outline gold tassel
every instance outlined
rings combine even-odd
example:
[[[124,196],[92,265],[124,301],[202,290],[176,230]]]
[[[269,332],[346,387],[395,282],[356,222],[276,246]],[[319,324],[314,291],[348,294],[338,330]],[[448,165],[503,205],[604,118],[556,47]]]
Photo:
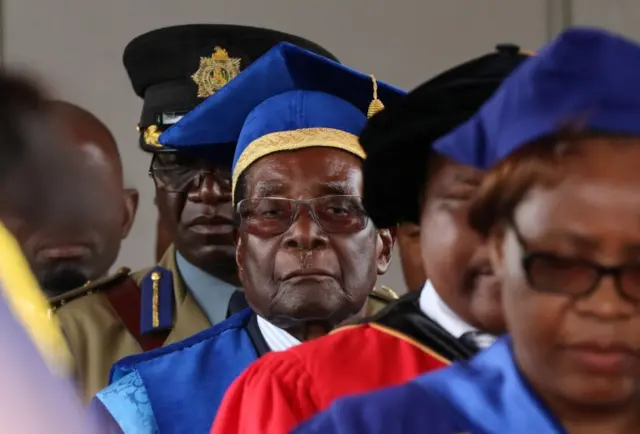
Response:
[[[370,118],[376,114],[384,109],[384,105],[378,98],[377,92],[378,88],[377,82],[374,76],[372,74],[371,76],[373,83],[373,99],[370,104],[368,108],[367,117]]]

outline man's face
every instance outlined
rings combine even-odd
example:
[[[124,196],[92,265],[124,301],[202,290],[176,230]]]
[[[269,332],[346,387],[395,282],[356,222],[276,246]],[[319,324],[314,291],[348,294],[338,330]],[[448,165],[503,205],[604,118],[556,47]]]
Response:
[[[101,125],[86,118],[75,109],[54,105],[52,117],[60,131],[63,144],[75,157],[78,174],[83,180],[84,207],[67,205],[67,201],[75,199],[64,194],[57,195],[51,198],[63,212],[40,222],[29,222],[15,213],[8,212],[4,217],[6,226],[16,236],[39,281],[49,296],[54,296],[78,287],[89,280],[98,278],[107,273],[118,256],[121,241],[127,234],[132,224],[138,195],[124,191],[122,183],[122,171],[116,145],[110,133]]]
[[[151,172],[156,185],[156,200],[162,223],[167,230],[178,251],[192,264],[222,279],[233,282],[237,277],[233,231],[233,210],[231,200],[231,169],[177,152],[155,154],[152,161]]]
[[[291,152],[280,152],[264,157],[252,165],[246,173],[246,199],[237,205],[241,221],[238,242],[237,258],[240,276],[248,301],[258,314],[286,328],[305,322],[314,322],[330,328],[360,311],[374,286],[378,274],[382,274],[387,268],[393,241],[388,231],[377,231],[367,217],[361,204],[362,184],[361,160],[349,153],[331,148],[310,148]]]
[[[459,164],[440,158],[430,169],[431,174],[424,193],[421,217],[421,232],[423,264],[429,278],[446,304],[467,322],[487,332],[500,333],[504,332],[504,322],[500,302],[499,283],[492,270],[489,259],[487,245],[480,235],[471,228],[468,222],[468,213],[471,202],[475,196],[483,176],[482,172],[471,167]]]

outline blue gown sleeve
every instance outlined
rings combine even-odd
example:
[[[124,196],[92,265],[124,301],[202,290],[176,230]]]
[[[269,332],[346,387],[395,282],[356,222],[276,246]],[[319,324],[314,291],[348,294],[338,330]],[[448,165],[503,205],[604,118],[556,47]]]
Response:
[[[110,385],[95,395],[94,400],[99,400],[104,407],[118,424],[124,434],[156,434],[158,430],[152,408],[142,378],[135,370]]]

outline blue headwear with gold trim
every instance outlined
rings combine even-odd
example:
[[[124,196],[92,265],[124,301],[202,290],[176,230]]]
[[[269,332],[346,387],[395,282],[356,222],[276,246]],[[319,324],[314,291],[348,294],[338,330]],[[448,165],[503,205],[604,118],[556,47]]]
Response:
[[[233,164],[233,192],[241,174],[253,163],[262,157],[277,152],[313,147],[328,147],[342,149],[364,159],[365,154],[358,141],[358,136],[366,122],[368,115],[383,107],[382,103],[391,102],[404,95],[403,91],[338,63],[288,43],[280,43],[261,57],[219,91],[162,134],[160,141],[163,145],[183,151],[205,152],[215,160],[215,149],[211,152],[211,145],[237,142]]]
[[[502,85],[489,101],[468,121],[449,134],[436,141],[433,146],[435,150],[459,162],[481,168],[488,168],[525,145],[575,125],[582,130],[619,134],[640,135],[640,59],[640,44],[602,30],[583,28],[573,28],[565,31],[535,56],[522,64]]]

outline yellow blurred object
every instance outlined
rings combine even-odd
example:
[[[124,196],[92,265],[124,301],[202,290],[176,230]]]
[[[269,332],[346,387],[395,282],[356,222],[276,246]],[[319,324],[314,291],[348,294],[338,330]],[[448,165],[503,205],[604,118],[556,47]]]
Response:
[[[49,305],[27,263],[17,242],[4,226],[0,223],[0,284],[2,295],[16,318],[25,329],[49,367],[55,373],[61,375],[70,375],[72,368],[72,359],[63,336],[54,317],[50,313]],[[9,355],[11,349],[5,349]]]

